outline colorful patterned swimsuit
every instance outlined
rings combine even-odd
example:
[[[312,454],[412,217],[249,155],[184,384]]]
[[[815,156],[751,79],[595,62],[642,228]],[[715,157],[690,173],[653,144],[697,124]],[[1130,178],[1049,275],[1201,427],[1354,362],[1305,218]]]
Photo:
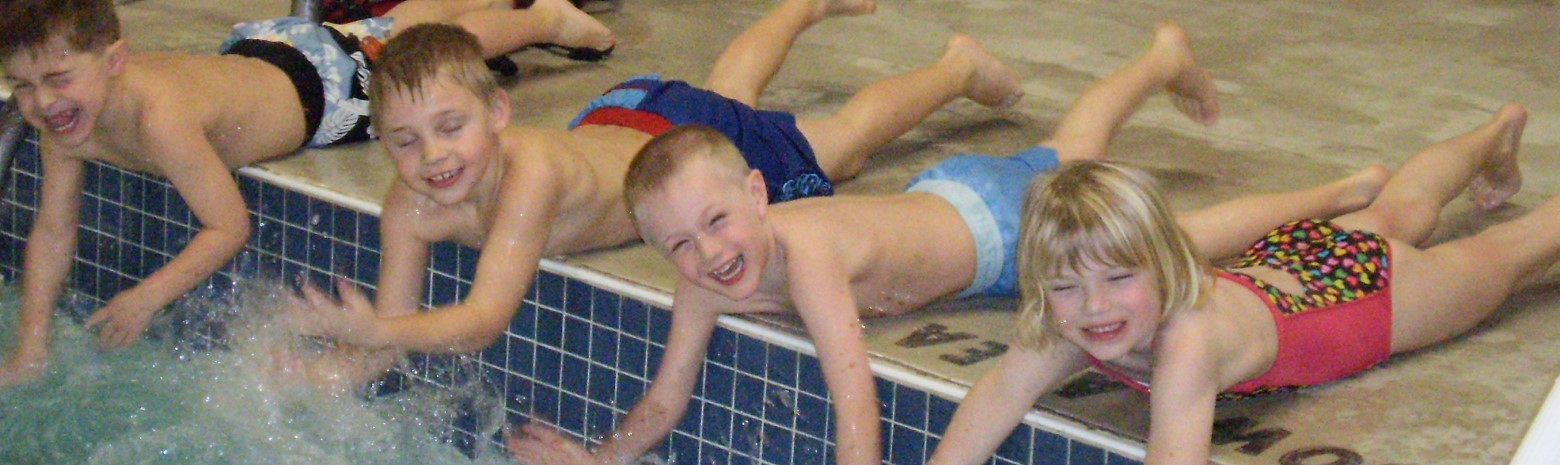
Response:
[[[1234,265],[1219,273],[1219,278],[1239,284],[1264,299],[1274,317],[1279,347],[1273,365],[1266,373],[1233,386],[1220,395],[1220,400],[1248,397],[1324,383],[1356,374],[1387,358],[1391,352],[1390,248],[1386,239],[1368,231],[1344,230],[1325,220],[1300,220],[1280,226],[1252,246]],[[1300,294],[1290,294],[1253,277],[1230,270],[1257,266],[1280,270],[1295,276],[1305,290]],[[1091,362],[1101,371],[1145,393],[1149,386],[1113,371],[1091,358]]]

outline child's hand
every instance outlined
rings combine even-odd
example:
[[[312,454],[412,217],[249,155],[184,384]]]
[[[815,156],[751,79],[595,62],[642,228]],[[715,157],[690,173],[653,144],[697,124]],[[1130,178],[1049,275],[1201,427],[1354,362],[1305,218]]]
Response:
[[[47,347],[28,347],[32,344],[23,341],[10,356],[0,368],[0,387],[15,385],[30,381],[39,377],[47,366]]]
[[[100,346],[110,349],[120,349],[136,341],[150,324],[152,318],[159,308],[146,305],[145,299],[136,298],[126,293],[122,293],[112,299],[102,308],[97,311],[86,320],[86,326],[97,331]]]
[[[378,318],[371,303],[363,293],[347,281],[337,279],[337,289],[341,299],[339,303],[309,283],[304,283],[301,289],[308,305],[303,320],[305,332],[322,336],[353,344],[371,347],[379,347],[383,345],[378,335],[379,325]]]
[[[580,443],[564,436],[547,426],[530,423],[521,427],[519,432],[512,430],[505,436],[505,442],[513,458],[521,465],[593,465],[597,463],[595,457]]]

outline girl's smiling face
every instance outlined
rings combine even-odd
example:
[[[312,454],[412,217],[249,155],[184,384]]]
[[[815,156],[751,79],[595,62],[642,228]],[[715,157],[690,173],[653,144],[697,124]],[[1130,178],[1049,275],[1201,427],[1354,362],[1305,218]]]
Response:
[[[1054,327],[1061,336],[1101,361],[1115,360],[1132,352],[1149,352],[1162,315],[1161,291],[1155,274],[1144,268],[1100,264],[1092,260],[1084,260],[1078,270],[1064,270],[1045,279],[1046,299]]]

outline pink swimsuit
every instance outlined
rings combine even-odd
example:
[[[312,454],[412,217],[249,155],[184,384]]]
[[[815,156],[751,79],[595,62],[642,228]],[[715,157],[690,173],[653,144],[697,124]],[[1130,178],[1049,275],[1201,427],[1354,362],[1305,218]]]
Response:
[[[1250,276],[1220,270],[1217,277],[1239,284],[1264,299],[1274,317],[1278,340],[1278,350],[1273,364],[1266,373],[1234,385],[1221,394],[1221,399],[1246,397],[1329,382],[1358,373],[1387,358],[1391,353],[1391,303],[1388,243],[1375,233],[1341,230],[1325,220],[1306,220],[1291,223],[1274,230],[1252,247],[1234,267],[1264,266],[1292,273],[1301,283],[1306,292],[1298,295],[1287,293]],[[1108,368],[1090,356],[1089,361],[1100,371],[1140,391],[1148,392],[1147,385]]]

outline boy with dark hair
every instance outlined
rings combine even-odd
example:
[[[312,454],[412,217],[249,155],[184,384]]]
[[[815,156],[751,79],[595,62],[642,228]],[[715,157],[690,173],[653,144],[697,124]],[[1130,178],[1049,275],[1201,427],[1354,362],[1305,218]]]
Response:
[[[264,33],[234,41],[233,54],[132,53],[122,37],[114,5],[110,0],[0,0],[0,60],[20,111],[28,123],[40,131],[41,203],[25,250],[18,342],[0,368],[0,387],[37,377],[47,362],[50,317],[72,262],[86,161],[95,160],[168,178],[202,227],[177,256],[135,286],[115,296],[87,319],[105,347],[120,348],[136,340],[159,310],[226,264],[244,245],[251,230],[232,169],[292,153],[300,147],[339,142],[361,124],[354,106],[365,106],[347,95],[364,72],[349,45],[365,43],[370,36],[351,36],[316,25],[299,25],[290,31],[315,30],[305,41],[279,33]],[[365,26],[383,35],[419,22],[507,12],[492,10],[452,13],[455,4],[438,0],[412,0],[400,5],[391,17]],[[512,32],[498,31],[494,43],[503,45]],[[542,3],[574,8],[563,0],[538,0]],[[256,22],[237,26],[239,36]],[[555,31],[570,24],[559,20]]]

